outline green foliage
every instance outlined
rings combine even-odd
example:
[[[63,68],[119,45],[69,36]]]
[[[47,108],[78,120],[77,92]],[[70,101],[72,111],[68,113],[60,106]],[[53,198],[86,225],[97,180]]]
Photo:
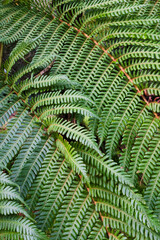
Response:
[[[140,239],[160,239],[159,219],[160,213],[160,174],[159,170],[160,130],[159,112],[160,106],[159,96],[160,68],[159,40],[160,18],[159,11],[160,3],[155,0],[151,1],[99,0],[78,1],[72,0],[32,0],[28,1],[1,1],[0,6],[0,42],[4,44],[14,44],[8,59],[3,63],[4,77],[0,89],[0,168],[9,172],[12,182],[5,173],[1,175],[0,183],[2,187],[0,194],[1,199],[0,210],[3,220],[0,224],[0,234],[5,239],[45,239],[44,234],[37,229],[43,230],[50,239]],[[17,192],[16,185],[20,187],[21,198]],[[27,204],[30,209],[29,213],[23,208]],[[18,213],[24,214],[21,218]]]
[[[34,221],[30,216],[25,209],[24,204],[26,205],[22,199],[17,191],[17,187],[15,183],[12,182],[6,174],[1,171],[0,174],[0,201],[1,199],[0,206],[0,233],[1,239],[7,239],[5,240],[16,239],[27,239],[29,240],[48,239],[35,225]]]
[[[148,211],[141,196],[132,191],[133,185],[130,181],[128,176],[112,161],[100,156],[96,151],[81,144],[72,143],[73,147],[61,136],[54,135],[54,137],[44,133],[43,127],[35,117],[31,116],[29,112],[22,101],[15,109],[13,107],[17,100],[17,96],[9,107],[15,110],[6,116],[4,125],[2,121],[2,129],[6,129],[1,135],[3,147],[0,151],[1,156],[5,155],[3,165],[8,166],[11,172],[12,183],[5,174],[0,182],[13,186],[17,184],[20,188],[21,197],[17,196],[15,191],[10,191],[10,188],[3,189],[3,193],[1,198],[5,200],[2,206],[3,211],[25,212],[20,205],[10,203],[12,198],[21,202],[26,205],[22,197],[27,203],[30,209],[30,214],[36,221],[37,226],[47,233],[51,239],[97,239],[107,239],[107,234],[104,226],[110,226],[114,229],[115,227],[119,229],[130,236],[142,239],[143,235],[140,232],[144,233],[146,237],[150,236],[154,239],[157,239],[157,234],[160,230],[157,222]],[[1,90],[5,93],[1,101],[2,103],[8,95],[7,86],[3,86]],[[100,210],[103,214],[103,226],[99,219],[99,214]],[[11,217],[9,222],[5,223],[13,225],[23,220],[21,219],[13,223]],[[24,130],[31,125],[32,126],[27,136]],[[130,231],[130,224],[139,232]],[[15,163],[10,165],[9,160],[5,161],[5,156]],[[84,181],[88,184],[88,192],[84,186]],[[81,180],[77,177],[76,173],[81,174],[82,178]],[[3,105],[7,112],[8,102]],[[18,239],[15,233],[13,238]],[[21,144],[16,145],[17,141]],[[116,226],[113,221],[115,218]],[[12,92],[13,96],[17,94]],[[5,196],[7,196],[7,203],[5,197]]]
[[[67,160],[70,162],[72,169],[83,177],[88,184],[89,182],[89,180],[87,176],[87,173],[85,165],[83,164],[83,160],[70,145],[69,143],[60,136],[59,137],[56,141],[56,144],[58,148],[62,152],[66,159]]]

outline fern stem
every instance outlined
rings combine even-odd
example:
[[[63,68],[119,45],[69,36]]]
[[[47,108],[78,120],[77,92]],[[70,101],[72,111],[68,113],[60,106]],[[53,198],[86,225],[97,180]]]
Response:
[[[55,59],[54,59],[49,66],[48,66],[35,76],[35,78],[36,78],[43,75],[45,73],[51,69],[51,68],[54,64],[55,63]]]

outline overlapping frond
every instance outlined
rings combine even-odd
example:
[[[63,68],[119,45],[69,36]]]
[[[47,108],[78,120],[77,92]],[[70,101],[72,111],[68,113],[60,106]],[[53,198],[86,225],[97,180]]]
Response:
[[[159,238],[158,233],[157,235],[153,232],[148,230],[152,226],[156,227],[158,232],[159,225],[154,225],[154,222],[149,213],[148,211],[146,215],[145,209],[143,205],[136,205],[136,201],[127,201],[130,199],[119,195],[121,191],[116,186],[114,193],[112,191],[112,186],[108,184],[107,185],[105,189],[103,189],[103,190],[96,186],[93,187],[92,192],[94,199],[96,203],[96,209],[102,212],[103,214],[103,219],[105,226],[121,230],[121,229],[130,236],[134,237],[137,239],[146,239],[146,238],[150,239]],[[130,212],[134,213],[129,216],[128,213]],[[139,234],[139,232],[143,232],[143,235]],[[143,225],[141,221],[141,220],[143,217]]]
[[[83,163],[83,159],[79,156],[78,155],[74,149],[67,141],[62,138],[62,136],[59,136],[57,140],[56,139],[56,144],[58,148],[62,153],[65,157],[66,161],[67,159],[71,165],[72,169],[83,177],[85,181],[89,184],[89,178],[88,178],[85,164]]]
[[[18,135],[19,129],[17,124],[21,121],[21,125],[29,125],[32,120],[32,128],[22,145],[18,146],[16,150],[10,157],[10,162],[3,163],[10,168],[12,180],[20,186],[20,191],[21,195],[26,201],[29,207],[32,218],[35,218],[38,227],[47,233],[51,239],[107,239],[108,235],[104,226],[108,226],[108,223],[104,220],[106,216],[115,217],[116,211],[113,214],[110,209],[115,209],[115,203],[117,202],[118,211],[125,211],[124,215],[133,221],[136,227],[141,226],[141,231],[144,231],[147,237],[147,228],[153,228],[152,236],[155,240],[159,230],[157,225],[152,226],[153,217],[148,216],[148,211],[144,205],[143,199],[132,190],[133,185],[127,175],[112,161],[100,156],[96,151],[89,148],[85,149],[83,144],[80,145],[74,144],[74,148],[65,140],[60,136],[55,141],[53,137],[45,134],[42,126],[37,121],[35,117],[31,117],[28,112],[28,118],[31,120],[27,122],[24,114],[25,106],[23,102],[14,113],[10,112],[5,123],[5,130],[3,132],[3,141],[6,152],[6,156],[10,155],[10,150],[8,146],[14,145],[14,142],[7,140],[9,136],[14,139]],[[15,192],[8,185],[3,191],[1,198],[4,201],[3,212],[7,213],[8,211],[17,213],[18,209],[22,211],[17,205],[10,203],[13,198],[17,201],[24,203],[23,198],[15,196]],[[127,218],[123,217],[118,228],[128,235],[141,239],[142,234],[137,235],[129,230],[129,221],[127,229],[123,227]],[[101,217],[99,201],[104,205],[107,202],[111,208],[101,209],[103,213],[103,217]],[[7,224],[15,226],[16,223],[10,217],[10,222],[3,220],[7,226]],[[112,220],[108,220],[110,225],[114,229],[118,227],[112,223]],[[4,176],[4,180],[0,182],[5,182],[9,185],[8,179]],[[141,220],[140,215],[136,215],[140,210],[143,221]],[[84,186],[83,182],[87,182],[88,188]],[[21,228],[23,228],[23,219],[17,220],[22,222]],[[122,216],[120,214],[116,221]],[[80,179],[76,174],[80,174]],[[13,165],[9,164],[13,161]],[[6,196],[8,200],[6,203]],[[103,219],[103,226],[101,220]]]
[[[33,210],[32,214],[39,226],[49,234],[51,239],[101,239],[105,238],[116,239],[134,238],[139,239],[159,239],[159,230],[157,222],[145,206],[141,197],[131,190],[133,184],[142,192],[149,207],[158,217],[160,213],[160,176],[159,172],[160,106],[159,88],[160,76],[159,32],[160,22],[159,2],[155,0],[151,1],[139,0],[135,1],[115,0],[91,0],[87,1],[61,0],[52,1],[48,0],[30,1],[18,1],[14,4],[0,5],[0,42],[5,44],[12,43],[16,44],[4,66],[5,81],[11,88],[5,86],[0,89],[1,141],[0,153],[2,157],[1,166],[10,169],[12,178],[21,188],[21,193]],[[75,172],[98,189],[85,189]],[[15,65],[20,59],[24,62],[17,71],[13,71]],[[85,125],[88,129],[84,128],[84,116],[89,117]],[[57,138],[57,132],[63,135],[64,139]],[[123,234],[116,232],[118,228]],[[32,57],[26,58],[29,53]],[[70,144],[70,140],[76,141]],[[3,1],[7,3],[13,1]],[[12,92],[13,88],[16,94]]]
[[[92,177],[96,177],[97,173],[102,174],[100,175],[106,176],[106,180],[110,180],[110,179],[116,182],[120,182],[123,184],[130,185],[128,186],[133,187],[133,185],[129,178],[119,166],[112,160],[108,159],[108,157],[102,156],[101,156],[95,152],[88,148],[84,148],[84,146],[82,145],[77,145],[76,143],[75,148],[80,154],[87,165],[92,176]],[[95,169],[96,169],[96,171],[92,170]]]
[[[89,181],[85,168],[85,166],[82,162],[82,158],[77,158],[78,154],[76,155],[67,142],[60,137],[56,141],[61,141],[61,144],[65,144],[63,148],[57,144],[51,136],[44,136],[44,131],[41,126],[37,126],[37,120],[29,115],[27,115],[33,122],[33,126],[28,137],[26,137],[22,147],[17,145],[17,151],[15,154],[11,154],[11,163],[14,158],[14,164],[10,167],[11,171],[11,177],[18,185],[12,182],[3,173],[2,175],[1,184],[20,186],[21,195],[25,198],[31,211],[31,216],[35,218],[39,227],[47,232],[47,234],[51,234],[51,239],[59,239],[59,236],[63,236],[64,229],[66,229],[63,239],[71,239],[83,236],[83,239],[87,239],[90,235],[96,236],[98,228],[100,232],[99,234],[105,239],[107,239],[106,231],[99,219],[99,215],[95,210],[92,200],[80,179],[75,174],[75,172],[81,173],[85,180]],[[22,125],[29,125],[31,122],[26,122],[24,113],[26,107],[22,104],[14,115],[11,111],[5,123],[6,131],[3,132],[3,140],[8,151],[6,149],[6,155],[9,155],[10,151],[6,145],[10,146],[10,141],[6,141],[12,132],[12,138],[15,138],[16,134],[18,135],[18,127],[16,127],[20,120]],[[10,186],[5,187],[7,188],[2,188],[1,195],[2,204],[0,209],[3,214],[14,213],[20,212],[28,216],[21,206],[11,202],[12,199],[24,203],[23,199],[12,190]],[[25,221],[20,216],[20,219],[16,218],[7,220],[3,219],[3,228],[12,226],[13,231],[17,223],[21,234],[25,231],[30,231],[25,229],[30,227],[29,222]],[[7,233],[4,230],[3,235],[9,239],[13,239],[8,237]],[[71,225],[69,226],[65,224],[68,223],[68,218],[70,218]],[[73,169],[73,170],[67,166],[69,162]],[[17,239],[20,236],[17,232]],[[56,226],[52,226],[54,221]],[[15,105],[13,101],[11,105]],[[24,119],[20,119],[22,115]],[[79,230],[77,227],[79,223]]]
[[[4,239],[9,240],[13,239],[17,240],[21,238],[30,240],[47,239],[48,239],[47,236],[38,229],[34,223],[34,221],[25,209],[26,205],[24,201],[20,196],[15,185],[9,178],[6,174],[1,171],[0,174],[0,235],[1,239]]]

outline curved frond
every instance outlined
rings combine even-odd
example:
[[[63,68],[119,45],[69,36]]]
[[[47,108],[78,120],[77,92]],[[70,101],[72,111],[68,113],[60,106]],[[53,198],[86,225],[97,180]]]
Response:
[[[100,155],[102,154],[98,148],[97,144],[95,143],[94,138],[91,133],[84,128],[82,127],[62,119],[57,118],[49,118],[44,122],[47,127],[48,125],[48,133],[55,132],[57,132],[64,135],[65,134],[67,138],[74,139],[72,140],[78,141],[87,146],[91,148],[96,150]]]
[[[58,148],[62,153],[68,161],[70,164],[73,170],[79,174],[81,174],[85,181],[89,184],[89,177],[88,179],[86,168],[84,163],[83,165],[83,160],[76,152],[67,141],[62,138],[62,136],[59,136],[57,140],[56,139],[56,144]]]
[[[15,187],[15,183],[12,182],[7,175],[1,172],[0,173],[0,200],[1,198],[0,207],[0,235],[2,239],[17,239],[22,238],[31,240],[35,239],[48,239],[47,236],[38,229],[33,222],[33,220],[27,212],[24,207],[23,204],[25,204],[24,200],[21,198]]]
[[[159,42],[160,38],[160,3],[156,0],[118,0],[54,0],[41,0],[15,1],[7,0],[0,2],[0,55],[2,55],[2,43],[8,54],[1,59],[7,59],[2,65],[2,74],[1,79],[7,86],[0,83],[0,150],[1,159],[0,168],[10,174],[12,179],[20,188],[21,197],[17,197],[12,184],[2,173],[4,183],[8,182],[9,186],[3,186],[0,192],[2,204],[0,209],[4,219],[0,223],[0,227],[3,231],[2,239],[44,239],[33,223],[25,217],[24,200],[30,206],[30,214],[40,229],[44,230],[51,239],[130,239],[144,239],[160,240],[160,232],[158,219],[160,212],[159,136],[160,130],[160,46]],[[23,216],[18,216],[21,211]]]

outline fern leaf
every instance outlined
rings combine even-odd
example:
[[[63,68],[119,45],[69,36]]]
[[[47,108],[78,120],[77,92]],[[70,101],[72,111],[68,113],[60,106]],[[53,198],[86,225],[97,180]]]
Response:
[[[48,138],[47,140],[45,139],[42,140],[40,145],[36,146],[36,150],[34,153],[34,155],[32,154],[29,159],[24,166],[17,180],[17,182],[21,187],[21,193],[25,196],[27,195],[28,191],[40,168],[43,161],[44,156],[46,155],[51,147],[53,142],[52,138]]]
[[[37,89],[38,88],[45,88],[54,86],[56,88],[59,86],[57,85],[63,86],[67,85],[71,86],[75,84],[76,86],[76,83],[75,82],[71,82],[67,76],[63,75],[56,75],[54,76],[48,76],[50,77],[44,76],[40,76],[34,79],[33,78],[29,79],[31,80],[27,79],[21,83],[23,84],[17,86],[16,88],[20,95],[22,94],[22,92],[29,90],[31,88]]]
[[[37,216],[38,225],[41,226],[41,229],[46,230],[52,223],[53,219],[56,215],[63,199],[67,192],[67,191],[71,185],[74,178],[74,175],[72,170],[69,172],[65,172],[61,179],[62,182],[57,183],[57,185],[53,188],[51,193],[50,194],[48,201],[45,202],[45,204],[43,204],[43,208],[39,207],[36,209],[41,209],[39,216]],[[41,207],[41,200],[38,205],[40,205]],[[42,200],[43,198],[39,199]]]
[[[150,117],[152,118],[147,118],[146,120],[140,129],[138,133],[138,137],[135,142],[133,147],[132,150],[131,155],[132,153],[131,160],[131,166],[130,171],[132,172],[131,175],[133,179],[133,181],[136,177],[136,172],[139,165],[140,160],[142,160],[144,155],[144,150],[146,150],[148,146],[149,142],[151,139],[153,135],[157,130],[158,126],[158,121],[156,118]],[[143,131],[146,129],[147,129],[147,131]]]
[[[74,104],[73,105],[69,104],[64,104],[66,105],[59,105],[52,108],[49,107],[48,109],[45,109],[39,113],[41,113],[40,117],[39,115],[40,120],[46,119],[48,117],[61,114],[63,113],[66,114],[70,113],[71,114],[76,113],[86,116],[91,117],[95,119],[95,118],[97,119],[98,117],[93,111],[82,105]]]
[[[29,195],[31,195],[31,197],[29,201],[29,205],[31,209],[34,209],[38,201],[38,199],[42,191],[43,187],[43,186],[47,180],[51,172],[53,167],[56,162],[60,157],[60,152],[59,154],[57,147],[53,145],[51,149],[49,150],[48,154],[47,154],[41,169],[38,175],[37,176],[36,180],[34,181],[32,189],[29,191]]]
[[[127,176],[119,166],[112,160],[108,159],[109,158],[104,156],[102,157],[98,155],[100,154],[98,154],[92,150],[90,150],[87,148],[84,149],[84,147],[80,145],[81,146],[75,146],[75,148],[81,155],[85,162],[89,165],[96,167],[97,171],[104,175],[107,179],[111,179],[117,182],[118,181],[132,187],[133,186],[131,181],[129,180],[129,176]]]
[[[143,175],[142,174],[142,179],[145,183],[146,185],[149,182],[150,178],[153,173],[156,166],[156,164],[158,161],[159,153],[160,143],[159,138],[159,134],[155,134],[155,135],[149,144],[148,149],[149,147],[149,151],[146,152],[143,159],[141,163],[140,162],[139,170]]]
[[[41,128],[35,128],[30,135],[29,139],[26,139],[25,143],[26,144],[22,146],[21,150],[18,155],[17,157],[16,155],[16,160],[12,168],[12,173],[11,177],[13,181],[18,182],[20,181],[21,175],[23,176],[22,172],[25,164],[26,163],[28,162],[34,150],[42,141],[41,139],[42,137],[43,132]]]
[[[56,144],[58,148],[63,154],[70,164],[72,168],[76,173],[81,174],[84,179],[84,181],[88,183],[89,185],[89,178],[88,178],[86,169],[82,159],[71,146],[67,141],[62,138],[62,136],[59,136],[57,140],[56,139]]]
[[[30,213],[37,222],[38,227],[44,230],[51,239],[126,239],[149,239],[158,240],[160,231],[158,219],[160,210],[159,179],[159,114],[160,110],[159,97],[160,66],[159,41],[159,9],[160,5],[159,1],[105,0],[57,0],[53,1],[43,0],[13,1],[7,0],[0,3],[0,42],[9,45],[10,56],[2,66],[0,88],[0,121],[1,159],[0,168],[10,173],[13,181],[17,182],[21,190],[21,194],[30,206]],[[21,218],[15,213],[24,212],[23,203],[14,191],[8,192],[13,185],[7,188],[7,179],[2,174],[5,183],[2,189],[2,213],[12,213],[3,217],[0,223],[0,227],[3,232],[0,236],[5,239],[43,239],[47,237],[26,217]],[[86,189],[82,182],[86,182],[90,186]],[[9,87],[3,87],[4,78]],[[83,124],[84,117],[89,119]],[[81,126],[85,124],[88,130]],[[146,203],[152,211],[148,210]]]
[[[70,189],[70,190],[67,194],[64,200],[64,202],[63,206],[59,211],[57,217],[56,215],[56,220],[54,225],[53,226],[52,231],[53,231],[51,235],[51,239],[57,240],[62,237],[63,232],[66,226],[66,224],[70,215],[70,213],[75,203],[79,198],[81,193],[83,190],[83,186],[81,181],[74,180],[73,185]]]
[[[30,41],[32,40],[29,41],[22,41],[19,45],[15,47],[6,63],[5,62],[5,66],[4,66],[7,73],[6,77],[6,81],[7,80],[9,72],[11,71],[11,69],[18,59],[23,58],[28,52],[32,50],[33,46],[35,47],[36,46],[35,42],[37,41],[35,40]]]
[[[48,128],[48,133],[55,132],[57,132],[64,135],[65,133],[67,138],[68,137],[71,139],[73,139],[80,142],[85,145],[91,147],[89,148],[95,149],[101,156],[101,153],[96,144],[92,135],[85,129],[77,125],[70,122],[64,121],[61,119],[50,118],[49,120],[45,121],[45,124],[50,126]]]
[[[22,237],[25,239],[33,240],[34,239],[48,239],[45,235],[44,233],[43,233],[38,229],[36,227],[33,223],[33,220],[24,208],[22,204],[23,203],[26,205],[24,201],[16,191],[15,187],[17,187],[16,184],[11,181],[7,175],[1,172],[0,175],[0,183],[1,187],[0,196],[1,201],[0,208],[0,234],[1,238],[10,239],[18,239]],[[19,216],[18,218],[18,214],[24,216],[23,218]]]
[[[56,104],[60,104],[74,102],[78,101],[85,100],[92,103],[92,101],[88,98],[82,94],[78,92],[71,90],[67,90],[63,93],[65,94],[60,94],[60,92],[46,94],[42,94],[37,98],[33,99],[31,104],[32,106],[32,112],[35,111],[36,108],[43,106],[51,105]]]
[[[33,240],[34,238],[35,240],[42,239],[48,239],[45,235],[40,232],[33,223],[26,219],[16,217],[14,218],[10,218],[8,219],[4,217],[3,216],[0,220],[0,229],[2,233],[1,234],[2,237],[8,240],[14,239],[18,239],[17,240],[21,237],[22,237],[25,239]]]
[[[145,118],[147,118],[149,113],[146,111],[146,107],[144,107],[140,112],[136,113],[134,113],[128,122],[126,129],[123,134],[122,145],[124,145],[126,146],[123,151],[121,155],[120,160],[121,163],[124,168],[124,169],[128,169],[129,167],[130,160],[131,156],[131,150],[138,132],[138,131],[140,127],[143,123]]]
[[[72,220],[68,221],[66,225],[66,231],[63,233],[62,238],[63,239],[71,239],[75,238],[78,232],[78,228],[79,229],[82,222],[82,220],[81,220],[84,215],[86,210],[89,206],[91,202],[91,199],[88,195],[87,197],[81,196],[79,199],[78,203],[77,201],[77,206],[72,210],[71,215]]]

